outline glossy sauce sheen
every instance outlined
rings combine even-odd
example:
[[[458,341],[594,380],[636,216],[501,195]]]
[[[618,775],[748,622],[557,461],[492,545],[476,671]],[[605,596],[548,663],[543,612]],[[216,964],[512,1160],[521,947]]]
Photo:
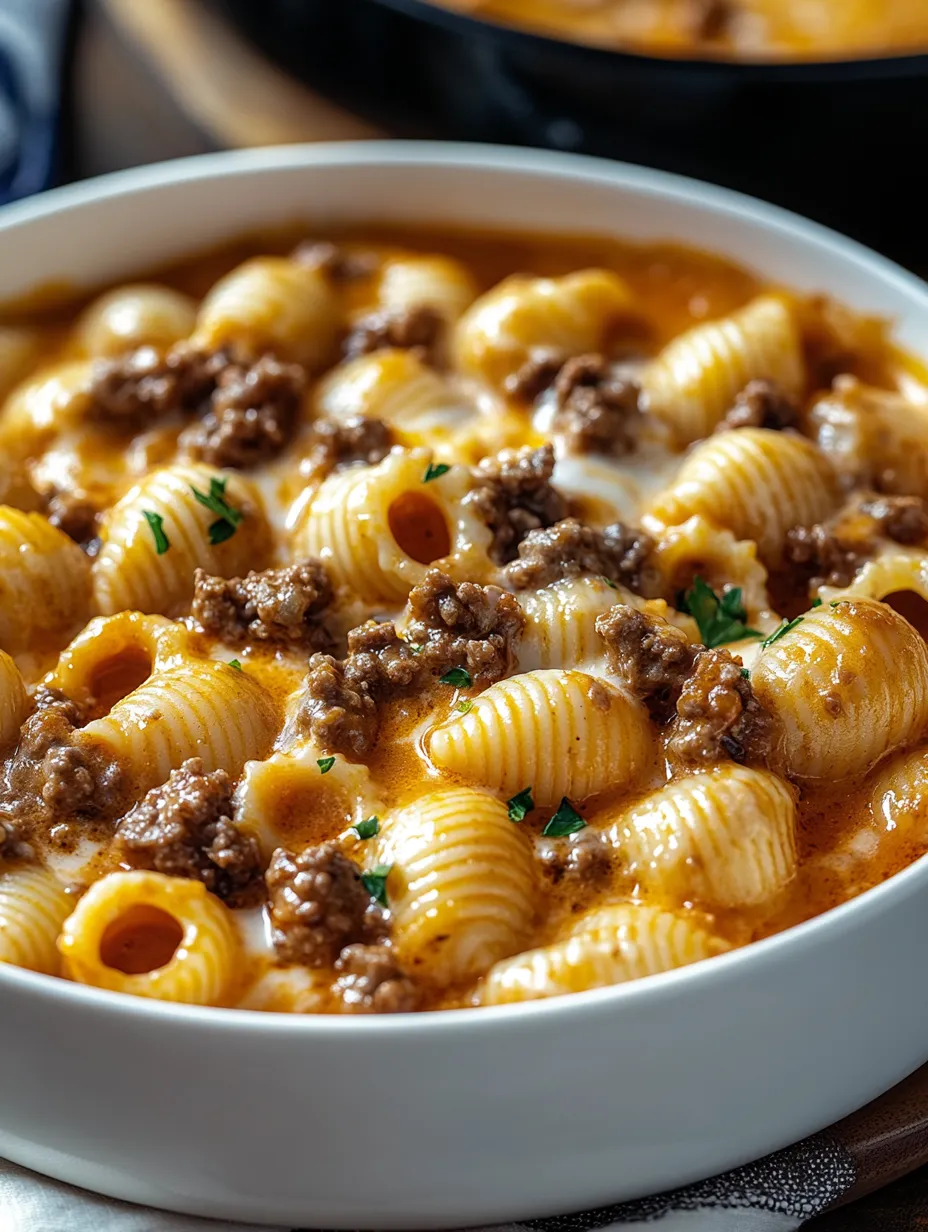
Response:
[[[514,272],[555,278],[590,266],[615,271],[627,282],[636,309],[612,341],[615,355],[643,363],[691,326],[733,313],[766,289],[751,274],[717,258],[668,244],[641,247],[598,238],[450,233],[427,229],[412,234],[373,229],[333,239],[387,258],[411,252],[440,253],[464,264],[482,292]],[[709,910],[697,900],[669,904],[708,919],[715,934],[738,946],[809,918],[885,880],[927,850],[928,828],[921,816],[903,832],[871,808],[872,784],[881,766],[855,780],[826,786],[803,783],[798,789],[799,872],[782,893],[757,908]],[[433,690],[387,703],[377,746],[368,759],[370,799],[361,799],[343,773],[320,774],[313,757],[281,767],[255,797],[262,835],[291,849],[336,838],[363,865],[369,850],[347,828],[371,812],[388,818],[432,787],[454,785],[454,775],[440,774],[425,753],[427,730],[453,715],[460,700],[477,698],[477,691],[436,685]],[[629,514],[628,505],[647,503],[682,461],[679,451],[658,448],[611,463],[587,456],[559,462],[574,512],[596,526]],[[67,465],[107,508],[146,472],[173,459],[175,430],[154,427],[127,463],[123,444],[85,433]],[[262,912],[258,909],[235,912],[247,959],[224,1003],[285,1010],[297,1008],[299,986],[316,976],[275,965]],[[305,655],[256,644],[223,646],[191,626],[194,647],[200,654],[227,663],[234,657],[272,695],[278,714],[277,751],[300,750],[285,719],[305,676]],[[463,382],[458,393],[466,405],[485,407],[479,433],[466,429],[437,455],[447,462],[471,462],[506,445],[536,444],[544,438],[525,411],[499,395]],[[605,884],[542,881],[529,945],[540,946],[563,936],[572,919],[604,904],[637,897],[641,889],[618,864]],[[106,964],[128,973],[148,971],[170,959],[180,938],[170,918],[157,910],[140,907],[138,918],[126,919],[104,941]],[[922,368],[893,349],[880,322],[853,321],[854,348],[843,356],[841,371],[885,389],[924,387]],[[284,456],[250,475],[260,487],[275,534],[277,561],[292,560],[291,535],[298,509],[307,502],[299,434]],[[426,564],[444,556],[450,547],[449,528],[426,487],[410,491],[390,508],[390,530],[412,559]],[[199,298],[225,273],[251,254],[289,251],[293,235],[258,236],[157,275],[157,280]],[[34,835],[50,866],[65,880],[82,886],[121,864],[115,848]],[[667,781],[667,769],[657,742],[652,760],[632,787],[615,787],[576,803],[590,827],[602,826]],[[72,325],[77,304],[30,312],[21,305],[10,319],[36,323],[45,342],[32,372],[53,367],[76,352]],[[145,653],[134,648],[105,662],[93,679],[97,717],[145,681],[152,665]],[[52,668],[64,641],[34,645],[16,659],[30,687]],[[476,980],[440,987],[425,983],[426,1009],[470,1004]],[[363,279],[340,292],[349,315],[372,305],[373,283]],[[346,628],[370,615],[395,618],[402,607],[373,604],[344,616]],[[906,591],[896,606],[914,623],[921,621],[924,602]],[[536,809],[520,825],[535,840],[554,809]],[[822,306],[794,300],[795,312],[802,323],[817,321]],[[780,611],[805,612],[809,599],[787,593]],[[744,642],[735,648],[749,663],[757,647]],[[259,991],[273,973],[283,981],[274,992]],[[488,564],[476,581],[491,583],[496,575]],[[771,603],[766,633],[779,623]],[[185,621],[185,610],[165,613]]]

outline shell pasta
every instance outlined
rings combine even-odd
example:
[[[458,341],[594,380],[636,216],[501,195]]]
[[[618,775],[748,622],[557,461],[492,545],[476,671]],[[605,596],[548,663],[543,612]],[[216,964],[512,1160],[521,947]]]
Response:
[[[373,1014],[492,1007],[603,989],[711,960],[815,916],[882,881],[928,851],[928,372],[893,344],[887,325],[762,281],[712,254],[599,239],[422,230],[281,231],[49,308],[9,309],[0,340],[0,963],[113,992],[188,1005],[298,1014]]]

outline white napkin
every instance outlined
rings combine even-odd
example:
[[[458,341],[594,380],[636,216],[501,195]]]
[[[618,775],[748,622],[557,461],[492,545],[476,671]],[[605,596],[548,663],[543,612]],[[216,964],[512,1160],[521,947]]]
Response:
[[[665,1195],[578,1214],[497,1225],[481,1232],[608,1232],[645,1224],[662,1232],[791,1232],[838,1200],[854,1183],[857,1169],[847,1149],[826,1134],[818,1134],[792,1147],[724,1175]],[[194,1218],[139,1207],[100,1197],[41,1176],[0,1160],[0,1232],[277,1232],[269,1227]]]

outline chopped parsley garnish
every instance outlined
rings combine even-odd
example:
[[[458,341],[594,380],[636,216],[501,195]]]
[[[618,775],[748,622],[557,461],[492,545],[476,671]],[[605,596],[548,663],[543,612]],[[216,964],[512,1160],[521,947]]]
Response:
[[[811,605],[812,609],[822,606],[822,600],[820,597],[816,597],[813,601]]]
[[[420,655],[424,649],[424,644],[420,644],[407,642],[407,646],[414,655]]]
[[[205,494],[191,484],[191,491],[198,502],[217,516],[217,520],[210,524],[208,530],[210,544],[214,546],[226,541],[234,535],[244,516],[241,511],[228,503],[225,498],[227,479],[212,478],[210,482],[209,493]]]
[[[367,840],[375,836],[379,833],[380,827],[379,818],[375,815],[366,819],[351,827],[361,840]]]
[[[772,645],[803,622],[804,616],[800,615],[789,621],[784,620],[778,628],[761,642],[761,648],[765,649]]]
[[[604,575],[600,575],[600,580],[609,588],[614,590],[618,590],[618,586],[616,582],[609,578]]]
[[[393,865],[388,863],[375,866],[372,870],[361,875],[361,881],[364,887],[374,900],[384,907],[388,907],[388,899],[386,887],[386,882]]]
[[[515,823],[520,823],[535,806],[532,794],[532,789],[530,785],[507,801],[509,819]]]
[[[455,708],[457,711],[463,714],[467,714],[473,707],[473,701],[470,699],[464,699],[457,704]]]
[[[327,773],[333,768],[336,759],[335,756],[329,756],[317,759],[317,766],[319,767],[321,774],[325,775]]]
[[[741,670],[741,674],[742,678],[750,680],[751,676],[751,673],[749,669],[743,667]]]
[[[230,660],[228,665],[235,670],[240,672],[243,670],[241,662],[236,658]]]
[[[424,475],[422,482],[427,483],[439,478],[445,474],[450,470],[450,465],[442,463],[434,464],[430,463]]]
[[[170,542],[163,528],[163,519],[162,515],[143,509],[143,515],[153,535],[157,555],[162,555],[170,549]]]
[[[561,801],[557,810],[542,831],[544,836],[559,837],[566,836],[577,832],[586,827],[587,823],[573,807],[565,796]]]
[[[440,683],[458,688],[467,688],[472,686],[473,682],[471,675],[466,669],[460,668],[452,668],[438,679]]]
[[[741,588],[733,588],[718,596],[702,578],[697,576],[683,600],[683,609],[696,620],[703,644],[709,649],[750,637],[762,637],[761,633],[746,625],[747,612],[743,605]]]
[[[829,606],[834,609],[844,603],[850,602],[847,600],[836,600],[830,602]]]

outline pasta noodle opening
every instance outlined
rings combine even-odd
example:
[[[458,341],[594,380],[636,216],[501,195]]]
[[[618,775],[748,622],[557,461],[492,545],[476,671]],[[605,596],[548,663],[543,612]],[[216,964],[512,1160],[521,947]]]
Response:
[[[152,656],[145,646],[129,644],[111,656],[103,660],[94,667],[90,677],[89,686],[93,699],[92,718],[101,718],[110,713],[114,706],[146,682],[150,677],[153,666]]]
[[[100,941],[99,952],[100,961],[108,968],[130,975],[144,974],[168,966],[182,942],[184,933],[182,925],[171,915],[162,909],[144,904],[139,904],[131,907],[108,925]]]
[[[909,623],[924,639],[928,642],[928,603],[922,596],[911,590],[894,591],[885,596],[883,601],[887,606],[891,607]]]
[[[396,498],[389,507],[388,518],[391,533],[400,550],[420,564],[426,565],[450,555],[451,550],[451,536],[444,516],[438,505],[424,493],[408,490]]]

